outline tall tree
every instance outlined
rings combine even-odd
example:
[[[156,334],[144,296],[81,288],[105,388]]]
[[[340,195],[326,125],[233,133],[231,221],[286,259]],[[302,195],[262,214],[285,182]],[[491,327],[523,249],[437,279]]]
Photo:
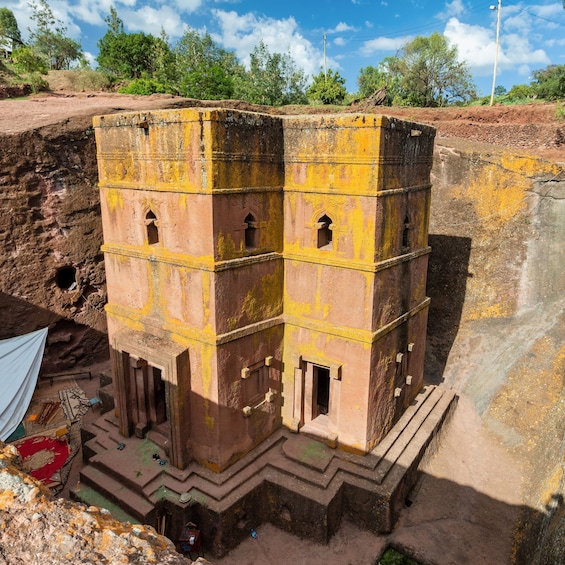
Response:
[[[313,76],[313,84],[308,88],[307,93],[308,97],[316,101],[322,102],[324,104],[339,104],[343,102],[347,93],[345,86],[345,79],[336,71],[328,69],[327,73],[321,72],[317,75]]]
[[[30,43],[37,52],[45,58],[49,67],[56,70],[67,69],[74,63],[80,60],[83,56],[83,52],[80,43],[66,36],[67,29],[61,20],[56,19],[47,0],[32,0],[28,3],[32,11],[31,20],[35,22],[35,28],[30,28]]]
[[[200,99],[224,99],[231,98],[234,93],[234,77],[243,74],[243,67],[238,61],[234,53],[219,47],[208,33],[201,34],[195,30],[189,28],[175,46],[174,50],[178,88],[179,92],[184,96]]]
[[[533,72],[534,81],[532,82],[532,86],[538,96],[546,100],[553,100],[565,98],[565,65],[549,65],[543,69],[537,70]]]
[[[288,104],[302,104],[307,102],[305,91],[307,80],[302,70],[298,68],[290,54],[271,53],[262,40],[254,49],[250,56],[250,67],[241,81],[237,83],[236,93],[238,97],[253,103],[277,106]]]
[[[115,8],[111,6],[110,15],[105,18],[108,28],[105,34],[98,42],[99,53],[97,60],[100,70],[116,77],[131,79],[143,77],[152,77],[155,71],[156,53],[161,50],[164,54],[169,48],[164,40],[142,32],[134,33],[125,33],[123,21],[119,18]]]
[[[17,21],[12,11],[5,7],[0,7],[0,36],[8,39],[13,42],[21,44],[22,43],[21,36]]]
[[[465,101],[475,96],[475,87],[472,81],[470,72],[466,63],[459,61],[457,47],[449,45],[447,39],[439,33],[435,33],[428,37],[418,36],[412,41],[406,44],[398,54],[385,60],[383,64],[390,76],[398,80],[400,91],[396,98],[395,103],[413,106],[435,107],[444,106],[456,101]]]

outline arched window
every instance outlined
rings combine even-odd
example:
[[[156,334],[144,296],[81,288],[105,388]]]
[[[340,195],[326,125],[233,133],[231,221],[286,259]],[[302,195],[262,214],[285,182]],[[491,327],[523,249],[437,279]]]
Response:
[[[244,223],[246,224],[245,231],[245,247],[248,251],[257,247],[258,247],[258,234],[257,223],[255,218],[250,212],[245,218]]]
[[[402,237],[402,247],[405,248],[409,248],[410,246],[410,228],[411,230],[410,221],[407,215],[404,220],[404,227]]]
[[[317,247],[320,249],[332,249],[332,245],[333,233],[332,235],[333,224],[331,219],[328,215],[323,215],[318,221],[316,225],[318,230],[317,235]]]
[[[157,217],[152,210],[149,210],[146,215],[145,220],[147,235],[147,241],[149,245],[154,245],[159,243],[159,237]]]

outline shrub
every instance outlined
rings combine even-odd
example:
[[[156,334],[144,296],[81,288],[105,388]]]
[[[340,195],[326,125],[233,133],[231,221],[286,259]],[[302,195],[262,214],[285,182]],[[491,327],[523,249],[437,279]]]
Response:
[[[132,81],[128,84],[120,88],[119,91],[121,93],[137,95],[149,95],[157,93],[161,93],[176,94],[173,88],[167,85],[160,83],[154,79],[140,78]]]

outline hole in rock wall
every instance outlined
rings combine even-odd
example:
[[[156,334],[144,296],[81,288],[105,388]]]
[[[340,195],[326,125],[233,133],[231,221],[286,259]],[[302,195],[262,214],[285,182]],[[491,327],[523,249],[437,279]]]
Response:
[[[77,285],[76,276],[76,269],[71,266],[66,266],[58,269],[56,275],[56,282],[57,286],[61,289],[70,291],[75,289]]]

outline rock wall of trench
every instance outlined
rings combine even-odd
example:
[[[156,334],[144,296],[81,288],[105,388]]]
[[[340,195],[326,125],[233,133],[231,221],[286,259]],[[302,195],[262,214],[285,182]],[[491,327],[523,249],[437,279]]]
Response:
[[[433,191],[430,233],[431,255],[428,280],[428,295],[432,298],[429,320],[427,371],[429,377],[471,398],[486,428],[511,452],[518,464],[515,472],[522,476],[524,509],[515,536],[514,558],[518,564],[550,564],[559,563],[564,554],[565,522],[563,501],[565,496],[565,291],[565,166],[488,145],[463,141],[439,139],[437,143],[432,175]]]
[[[100,247],[102,242],[94,135],[90,117],[70,119],[61,124],[11,135],[0,135],[0,320],[0,340],[49,326],[49,335],[43,367],[44,372],[64,371],[79,365],[88,365],[108,357],[104,308],[106,300],[105,277]]]

